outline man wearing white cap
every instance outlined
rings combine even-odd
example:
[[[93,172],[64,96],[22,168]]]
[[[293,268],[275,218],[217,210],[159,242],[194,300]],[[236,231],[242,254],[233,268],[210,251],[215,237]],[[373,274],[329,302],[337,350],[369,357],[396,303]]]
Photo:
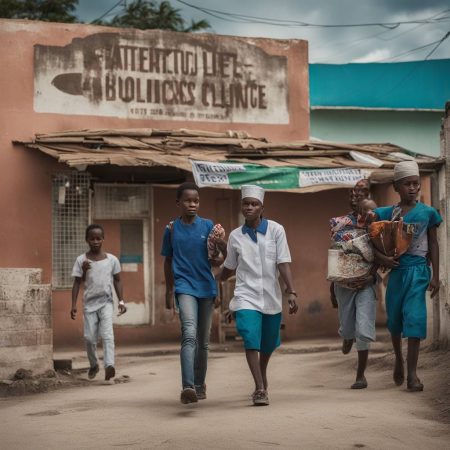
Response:
[[[291,258],[284,229],[280,224],[262,217],[264,200],[264,189],[254,185],[243,185],[241,189],[242,196],[241,211],[245,219],[245,224],[231,232],[228,240],[227,253],[221,278],[224,281],[236,271],[236,284],[233,298],[230,304],[230,310],[234,312],[237,330],[243,338],[247,361],[255,383],[255,390],[252,396],[254,405],[269,405],[267,390],[267,367],[271,354],[280,344],[280,331],[282,304],[282,295],[278,279],[280,273],[288,293],[289,314],[295,314],[298,309],[296,302],[297,295],[293,284],[290,266]]]
[[[400,197],[398,205],[374,209],[379,220],[397,220],[402,217],[405,224],[412,224],[414,233],[412,241],[406,253],[399,258],[388,257],[376,252],[378,261],[382,266],[392,269],[389,276],[386,294],[387,325],[390,332],[396,358],[393,376],[396,385],[402,385],[404,381],[404,369],[402,351],[402,336],[408,339],[407,370],[407,389],[412,392],[423,391],[423,385],[418,377],[416,372],[420,345],[420,340],[426,338],[426,290],[430,288],[432,298],[436,295],[439,289],[439,251],[437,237],[437,227],[443,220],[436,209],[417,201],[417,197],[420,190],[420,180],[418,164],[414,161],[403,161],[394,166],[394,188]],[[431,261],[432,275],[429,265]]]

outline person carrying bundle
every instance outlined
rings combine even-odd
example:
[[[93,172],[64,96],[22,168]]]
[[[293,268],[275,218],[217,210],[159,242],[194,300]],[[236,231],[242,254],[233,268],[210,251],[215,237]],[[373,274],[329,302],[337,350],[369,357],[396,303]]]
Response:
[[[368,385],[365,374],[370,343],[375,341],[376,297],[374,286],[376,279],[376,268],[372,246],[369,239],[367,227],[374,217],[372,210],[376,206],[374,202],[368,198],[369,192],[368,180],[360,180],[350,192],[350,204],[352,211],[344,216],[330,219],[331,235],[331,246],[329,254],[328,280],[333,281],[330,288],[332,298],[337,302],[340,326],[339,335],[343,338],[342,351],[345,355],[349,353],[355,341],[358,354],[358,362],[356,380],[351,386],[352,389],[366,389]]]
[[[404,368],[402,352],[402,336],[408,339],[407,366],[407,389],[411,392],[423,391],[424,386],[416,374],[421,339],[425,339],[426,335],[427,316],[425,295],[428,288],[433,298],[439,291],[439,250],[437,238],[437,228],[443,220],[436,209],[417,201],[420,188],[419,168],[415,161],[403,161],[394,166],[394,188],[401,200],[397,205],[378,208],[374,211],[378,220],[383,221],[391,221],[395,234],[393,239],[387,235],[378,240],[385,248],[385,252],[378,244],[374,254],[381,266],[391,269],[387,286],[386,297],[387,326],[390,332],[395,355],[395,365],[393,375],[394,383],[399,386],[404,383]],[[379,221],[372,225],[372,238],[375,244],[379,227]],[[408,241],[408,233],[412,235],[408,245],[404,245],[405,237]],[[431,261],[432,275],[429,265]]]

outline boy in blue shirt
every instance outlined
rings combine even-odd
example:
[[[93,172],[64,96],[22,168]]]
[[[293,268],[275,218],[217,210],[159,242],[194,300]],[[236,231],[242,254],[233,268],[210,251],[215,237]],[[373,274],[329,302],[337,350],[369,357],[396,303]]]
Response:
[[[212,266],[218,266],[223,262],[223,258],[219,259],[209,260],[207,244],[208,237],[213,227],[213,221],[201,218],[197,215],[199,208],[199,189],[194,183],[186,182],[177,187],[176,202],[180,210],[181,216],[167,226],[164,234],[161,255],[165,256],[164,269],[166,284],[166,309],[172,309],[174,296],[179,309],[182,335],[181,351],[180,355],[182,376],[182,390],[180,400],[183,404],[196,402],[200,399],[206,399],[206,390],[205,379],[206,375],[209,340],[215,298],[217,294],[216,282],[211,269]],[[226,256],[226,242],[222,239],[216,239],[216,243],[224,256]]]
[[[417,197],[420,190],[419,168],[415,161],[404,161],[397,164],[394,169],[394,188],[401,198],[397,206],[384,207],[375,209],[378,220],[397,220],[402,216],[404,223],[414,225],[414,233],[412,241],[406,253],[399,258],[388,257],[376,251],[376,257],[381,265],[391,269],[386,292],[386,309],[388,321],[387,325],[390,332],[396,358],[393,376],[396,385],[402,385],[404,381],[404,370],[402,352],[402,336],[408,339],[407,368],[407,389],[412,392],[422,391],[424,387],[416,373],[420,344],[420,340],[426,338],[426,302],[425,295],[428,288],[433,298],[439,291],[439,250],[437,238],[437,226],[443,221],[436,209],[417,201]],[[431,261],[432,275],[429,265]]]

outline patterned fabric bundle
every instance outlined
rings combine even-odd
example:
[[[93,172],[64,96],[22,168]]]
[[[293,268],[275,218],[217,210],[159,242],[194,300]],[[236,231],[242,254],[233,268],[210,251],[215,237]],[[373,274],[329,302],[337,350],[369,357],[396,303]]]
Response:
[[[220,251],[215,242],[215,239],[224,239],[225,235],[225,231],[223,227],[219,224],[216,224],[212,229],[209,235],[207,240],[208,256],[209,259],[213,259],[219,256],[220,252]]]
[[[399,257],[407,251],[411,243],[413,235],[413,224],[404,224],[403,219],[401,218],[397,221],[381,221],[373,222],[369,227],[369,233],[371,241],[376,249],[385,255],[391,257]]]
[[[331,247],[328,252],[328,273],[327,280],[340,283],[344,285],[350,282],[366,280],[371,276],[372,267],[374,258],[373,250],[366,228],[357,228],[357,217],[351,214],[333,218],[330,221],[331,237]]]

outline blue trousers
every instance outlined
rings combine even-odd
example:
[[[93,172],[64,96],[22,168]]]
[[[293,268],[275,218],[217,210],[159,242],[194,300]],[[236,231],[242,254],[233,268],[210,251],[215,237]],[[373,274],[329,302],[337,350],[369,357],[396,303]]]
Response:
[[[425,339],[427,329],[426,292],[429,285],[431,272],[428,264],[417,264],[419,265],[401,266],[391,271],[388,282],[386,293],[387,326],[392,335],[402,335],[406,338],[416,338]]]
[[[182,383],[183,388],[188,387],[200,386],[204,384],[206,376],[209,341],[214,305],[214,299],[208,298],[204,299],[185,294],[177,294],[177,303],[179,310],[181,324],[182,338],[180,358],[181,365]]]

